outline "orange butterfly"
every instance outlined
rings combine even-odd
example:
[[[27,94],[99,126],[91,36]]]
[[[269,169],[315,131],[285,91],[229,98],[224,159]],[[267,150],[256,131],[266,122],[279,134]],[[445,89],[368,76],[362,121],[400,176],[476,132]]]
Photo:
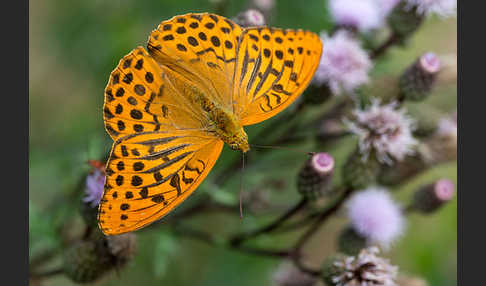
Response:
[[[224,143],[228,144],[233,150],[249,151],[248,137],[242,127],[263,121],[282,111],[296,99],[308,85],[318,65],[323,47],[318,36],[311,32],[299,30],[286,30],[263,27],[242,28],[230,20],[213,14],[194,14],[190,13],[164,21],[151,33],[147,46],[148,52],[142,47],[138,47],[121,59],[117,67],[111,74],[105,91],[104,120],[106,129],[114,141],[107,165],[104,193],[99,208],[99,226],[105,234],[112,235],[137,230],[163,217],[187,198],[207,176],[220,154]]]

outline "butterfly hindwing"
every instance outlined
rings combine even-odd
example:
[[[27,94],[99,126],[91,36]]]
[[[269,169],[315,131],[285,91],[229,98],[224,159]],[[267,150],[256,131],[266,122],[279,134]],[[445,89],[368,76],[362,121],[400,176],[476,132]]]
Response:
[[[315,33],[299,30],[287,30],[272,28],[249,28],[244,30],[241,42],[238,48],[238,60],[233,95],[239,106],[238,112],[243,125],[251,125],[267,119],[280,112],[293,102],[304,90],[310,82],[318,65],[322,51],[322,44],[319,37]]]
[[[200,131],[182,131],[139,133],[122,137],[113,144],[111,156],[106,166],[105,190],[99,208],[99,226],[105,234],[113,235],[135,230],[145,226],[164,216],[188,197],[204,179],[214,165],[222,149],[223,142]]]

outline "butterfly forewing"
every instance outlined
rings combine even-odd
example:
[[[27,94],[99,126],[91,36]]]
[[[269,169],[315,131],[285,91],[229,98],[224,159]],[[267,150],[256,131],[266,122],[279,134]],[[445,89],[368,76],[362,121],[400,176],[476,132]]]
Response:
[[[151,33],[148,43],[148,49],[150,53],[159,63],[172,69],[193,82],[200,91],[220,105],[225,107],[232,108],[231,94],[236,62],[236,49],[242,29],[230,20],[220,16],[206,13],[196,14],[191,13],[173,18],[163,22]]]
[[[204,119],[203,113],[191,108],[189,103],[178,97],[172,85],[163,80],[171,75],[164,74],[161,67],[154,61],[142,47],[138,47],[122,59],[112,73],[105,91],[104,116],[105,128],[114,140],[125,135],[142,132],[172,129],[203,129],[207,123]]]
[[[289,105],[300,95],[310,82],[318,65],[322,51],[322,44],[319,38],[315,33],[299,30],[286,30],[271,28],[249,28],[244,31],[238,51],[238,59],[233,96],[240,103],[238,111],[243,125],[251,125],[267,119],[279,113]]]

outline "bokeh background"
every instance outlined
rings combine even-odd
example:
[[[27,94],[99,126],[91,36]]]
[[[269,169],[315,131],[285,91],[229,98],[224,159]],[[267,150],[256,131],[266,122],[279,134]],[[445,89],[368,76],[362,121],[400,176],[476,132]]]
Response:
[[[29,107],[30,111],[29,150],[30,258],[36,257],[52,250],[56,254],[46,267],[59,265],[58,252],[64,241],[58,236],[60,227],[67,218],[72,222],[71,232],[76,233],[82,228],[77,201],[82,195],[82,185],[89,166],[86,160],[104,158],[111,146],[111,140],[104,130],[102,113],[103,91],[111,71],[122,57],[138,45],[144,45],[150,32],[162,21],[178,14],[209,11],[232,17],[249,6],[245,1],[225,1],[225,6],[202,0],[114,1],[100,0],[78,1],[45,0],[30,1],[29,42],[30,69],[29,74]],[[273,273],[281,261],[276,259],[259,257],[209,246],[201,242],[177,237],[162,225],[138,233],[138,252],[134,260],[121,271],[105,278],[98,285],[270,285]],[[411,39],[407,46],[391,49],[384,58],[377,63],[372,73],[372,81],[377,87],[371,92],[386,93],[386,81],[399,76],[406,67],[424,52],[432,51],[438,54],[444,66],[433,93],[426,101],[407,105],[411,113],[445,114],[456,109],[457,91],[456,63],[457,45],[456,18],[445,20],[431,17]],[[387,255],[404,273],[422,277],[432,285],[456,285],[457,204],[456,199],[431,216],[412,215],[408,217],[407,232]],[[306,158],[304,154],[284,151],[276,151],[247,166],[244,178],[245,190],[260,187],[263,179],[278,182],[266,188],[270,199],[282,205],[298,200],[295,184],[296,173]],[[269,22],[271,26],[287,28],[302,28],[317,32],[330,29],[332,25],[324,0],[278,0]],[[205,215],[192,218],[186,223],[222,235],[243,229],[250,229],[269,218],[248,213],[241,222],[237,212]],[[214,193],[219,201],[237,202],[240,174],[234,175],[222,190],[214,188],[212,181],[223,168],[239,155],[225,147],[222,155],[209,177],[197,192],[185,204],[189,206],[204,196]],[[457,162],[450,162],[433,168],[405,183],[395,193],[397,199],[405,201],[418,186],[444,176],[456,182]],[[336,233],[346,220],[340,215],[323,227],[307,249],[311,259],[324,256],[335,249]],[[334,155],[338,163],[343,161],[356,142],[354,138],[345,138],[340,146],[328,149],[310,144],[305,146],[311,151],[327,151]],[[72,285],[71,281],[61,275],[49,278],[44,285]],[[260,129],[269,122],[248,128],[250,139]],[[285,245],[294,235],[278,236],[277,245]],[[263,237],[256,242],[265,245],[269,238]]]

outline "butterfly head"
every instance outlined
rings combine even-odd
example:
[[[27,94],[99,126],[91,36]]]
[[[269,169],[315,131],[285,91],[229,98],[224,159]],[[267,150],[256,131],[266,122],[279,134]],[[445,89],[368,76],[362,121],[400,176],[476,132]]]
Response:
[[[249,149],[248,136],[242,127],[239,131],[226,142],[233,150],[240,150],[244,153],[246,153]]]

